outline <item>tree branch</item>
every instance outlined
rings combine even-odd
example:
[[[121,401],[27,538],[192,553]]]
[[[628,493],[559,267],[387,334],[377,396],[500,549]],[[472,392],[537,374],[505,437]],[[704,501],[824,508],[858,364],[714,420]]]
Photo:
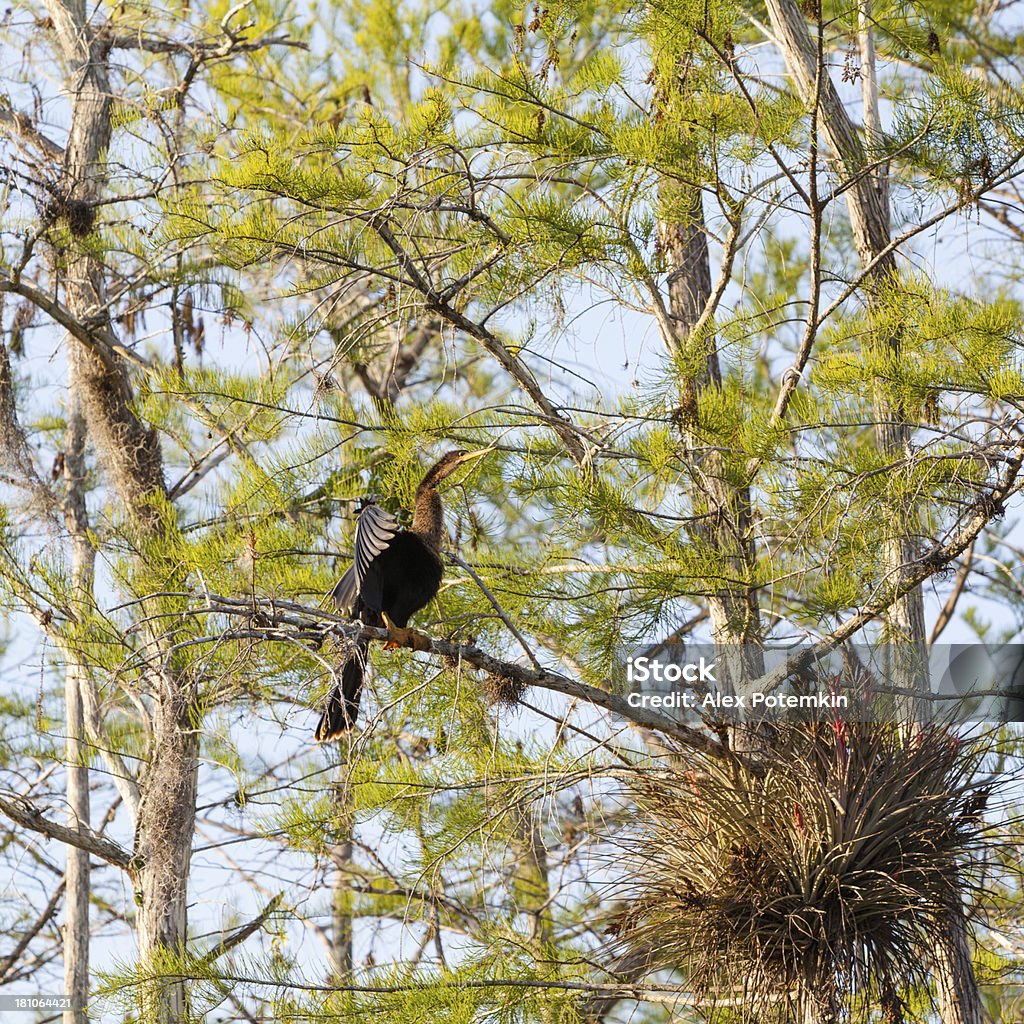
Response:
[[[140,31],[136,34],[108,35],[100,37],[113,49],[134,49],[156,54],[186,54],[198,60],[227,57],[240,53],[246,53],[277,45],[308,50],[308,44],[285,35],[266,36],[247,42],[239,38],[229,40],[225,43],[202,43],[179,41],[157,36],[146,35]]]
[[[281,904],[283,897],[283,893],[279,893],[271,899],[260,913],[253,920],[234,930],[203,956],[203,964],[209,965],[238,945],[260,929]]]
[[[1000,514],[1007,499],[1021,487],[1016,481],[1024,461],[1024,443],[1008,461],[1007,471],[1002,482],[972,505],[973,513],[965,526],[950,540],[944,543],[937,542],[913,561],[899,568],[900,578],[884,597],[872,601],[812,647],[805,649],[788,659],[788,663],[755,681],[756,688],[768,693],[779,686],[792,674],[808,667],[826,653],[847,640],[870,623],[884,615],[890,607],[935,574],[942,571],[972,545],[991,520]]]
[[[718,742],[701,731],[644,707],[634,708],[621,696],[545,668],[531,668],[494,657],[473,644],[464,645],[428,637],[430,652],[441,655],[525,687],[538,687],[586,701],[626,720],[675,738],[685,745],[718,756],[724,755],[724,750]],[[297,604],[256,599],[255,617],[253,598],[239,599],[210,594],[209,604],[195,611],[199,613],[244,616],[257,619],[261,624],[202,637],[194,637],[175,646],[185,647],[234,639],[276,640],[307,643],[321,641],[330,634],[350,640],[389,640],[386,630],[349,622],[336,615]],[[324,618],[333,619],[333,624],[324,627]]]
[[[936,642],[952,618],[973,566],[973,557],[975,545],[973,538],[963,555],[961,567],[957,575],[953,589],[949,595],[933,627],[928,640],[928,647],[931,648]]]
[[[14,792],[7,795],[0,794],[0,811],[17,824],[32,831],[86,851],[109,863],[130,873],[134,872],[131,855],[119,845],[89,830],[82,828],[77,830],[50,820],[24,798]]]
[[[507,348],[505,344],[483,325],[470,320],[450,305],[446,297],[427,280],[395,236],[385,218],[378,212],[364,218],[396,256],[400,267],[410,282],[426,299],[427,309],[438,314],[445,320],[480,342],[484,349],[495,358],[545,415],[552,428],[562,441],[571,457],[582,468],[590,463],[588,448],[583,444],[576,428],[550,401],[527,366]]]
[[[6,981],[8,973],[31,942],[53,916],[56,911],[65,888],[65,880],[62,879],[42,912],[22,936],[9,955],[0,962],[0,985]]]
[[[13,279],[5,275],[0,275],[0,293],[14,293],[28,300],[74,337],[99,355],[107,363],[113,364],[115,359],[119,356],[139,367],[148,370],[152,368],[149,362],[131,349],[123,345],[117,337],[105,327],[86,324],[67,307],[58,300],[30,283],[20,279]]]
[[[0,126],[5,132],[33,145],[45,155],[56,160],[62,160],[64,156],[64,151],[62,147],[50,139],[37,129],[28,116],[18,111],[4,108],[0,108]]]

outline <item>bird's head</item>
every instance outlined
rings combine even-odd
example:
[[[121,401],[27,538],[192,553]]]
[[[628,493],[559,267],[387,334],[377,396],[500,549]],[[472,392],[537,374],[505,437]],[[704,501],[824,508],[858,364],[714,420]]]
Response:
[[[426,473],[420,487],[435,487],[464,463],[477,459],[493,450],[490,447],[471,451],[456,449],[448,452]]]

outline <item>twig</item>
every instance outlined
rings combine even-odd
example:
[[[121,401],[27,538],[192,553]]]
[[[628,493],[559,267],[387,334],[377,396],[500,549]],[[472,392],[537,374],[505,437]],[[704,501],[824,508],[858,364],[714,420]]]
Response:
[[[16,962],[31,942],[47,923],[56,911],[65,888],[65,880],[62,878],[52,896],[44,909],[37,919],[23,935],[9,955],[0,962],[0,985],[5,981],[7,973]]]
[[[209,965],[238,945],[260,929],[281,904],[284,893],[279,893],[271,899],[260,913],[254,919],[230,933],[207,953],[203,958],[204,965]]]
[[[976,539],[973,539],[963,555],[961,567],[957,575],[953,590],[942,608],[930,634],[927,645],[929,649],[933,646],[952,618],[957,604],[963,591],[972,568],[974,551]]]
[[[479,576],[462,558],[449,552],[448,558],[454,563],[458,565],[468,573],[488,600],[499,617],[516,638],[535,668],[540,669],[541,665],[521,633],[501,607],[496,597]]]

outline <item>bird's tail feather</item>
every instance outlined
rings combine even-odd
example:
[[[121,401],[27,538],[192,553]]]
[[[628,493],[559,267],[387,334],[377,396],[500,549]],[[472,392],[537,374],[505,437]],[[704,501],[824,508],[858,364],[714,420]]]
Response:
[[[319,721],[315,733],[315,741],[321,743],[336,739],[351,729],[357,720],[364,677],[364,672],[369,646],[367,641],[359,641],[354,652],[347,660],[342,668],[340,684],[330,694],[326,708]]]

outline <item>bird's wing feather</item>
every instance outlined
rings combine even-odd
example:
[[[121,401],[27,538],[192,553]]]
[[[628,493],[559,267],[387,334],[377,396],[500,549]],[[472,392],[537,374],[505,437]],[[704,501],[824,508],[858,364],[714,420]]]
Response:
[[[332,591],[330,596],[341,614],[351,617],[356,613],[356,605],[372,563],[388,546],[400,529],[397,519],[381,507],[374,504],[368,504],[362,510],[356,525],[354,560]]]
[[[399,531],[399,524],[395,517],[377,505],[369,504],[363,508],[357,523],[355,541],[354,565],[357,589],[361,586],[371,563],[387,548],[393,538]]]
[[[330,596],[341,615],[350,617],[354,616],[356,599],[358,595],[358,590],[354,565],[351,565],[346,571],[331,592]]]

